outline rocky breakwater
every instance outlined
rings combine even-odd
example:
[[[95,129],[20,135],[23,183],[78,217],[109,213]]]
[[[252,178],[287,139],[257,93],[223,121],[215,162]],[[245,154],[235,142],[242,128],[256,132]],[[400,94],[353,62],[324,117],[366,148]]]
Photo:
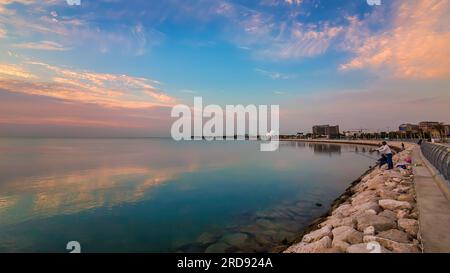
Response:
[[[314,230],[303,236],[300,242],[289,247],[285,252],[290,253],[370,253],[376,252],[387,253],[391,252],[398,253],[413,253],[422,252],[419,233],[418,212],[415,198],[414,182],[411,167],[407,165],[406,169],[397,168],[388,171],[386,167],[374,169],[362,178],[360,182],[350,187],[336,202],[327,217],[324,217],[322,222],[314,226]],[[393,157],[395,162],[405,162],[410,156],[413,145]]]

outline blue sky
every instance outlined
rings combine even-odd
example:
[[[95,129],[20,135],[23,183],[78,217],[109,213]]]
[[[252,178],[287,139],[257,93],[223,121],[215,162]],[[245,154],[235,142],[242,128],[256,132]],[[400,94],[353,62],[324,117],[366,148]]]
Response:
[[[382,1],[382,6],[369,6],[365,0],[323,0],[185,1],[179,0],[159,1],[81,0],[81,5],[68,5],[66,1],[2,0],[0,4],[0,94],[9,105],[8,111],[0,112],[0,121],[12,132],[30,133],[49,130],[96,131],[121,135],[130,131],[128,120],[134,124],[135,135],[164,135],[171,123],[166,110],[176,103],[192,103],[193,96],[203,96],[206,103],[223,104],[280,104],[282,113],[281,127],[284,132],[308,131],[314,123],[339,123],[344,129],[365,128],[376,130],[396,126],[402,122],[416,122],[423,119],[439,119],[445,122],[450,121],[449,112],[444,110],[449,101],[450,56],[448,52],[450,27],[449,20],[450,3],[444,0]],[[29,100],[38,100],[50,110],[46,116],[35,115],[31,109],[23,110],[24,96]],[[83,113],[60,110],[59,104],[86,109]],[[421,101],[419,113],[408,108],[411,102]],[[390,115],[385,112],[396,104]]]

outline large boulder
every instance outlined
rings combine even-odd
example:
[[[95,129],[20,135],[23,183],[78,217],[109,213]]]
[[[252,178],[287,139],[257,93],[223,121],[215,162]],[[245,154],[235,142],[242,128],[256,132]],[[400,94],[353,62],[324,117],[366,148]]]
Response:
[[[390,253],[390,251],[380,245],[376,245],[368,243],[362,243],[358,244],[352,245],[348,247],[346,252],[349,253]]]
[[[302,242],[298,244],[296,244],[288,248],[285,252],[288,253],[321,253],[326,252],[327,249],[331,247],[331,245],[332,241],[330,237],[326,236],[319,240],[310,244]]]
[[[356,205],[355,205],[350,209],[350,213],[353,215],[358,215],[368,210],[373,210],[377,212],[377,213],[382,210],[376,201],[371,201],[364,203]]]
[[[400,201],[389,199],[383,199],[378,201],[379,206],[383,208],[384,209],[392,210],[393,211],[401,209],[411,209],[412,207],[410,203],[405,201]]]
[[[393,229],[385,231],[379,233],[377,236],[383,238],[387,239],[401,243],[411,243],[409,238],[408,234],[402,231],[396,229]]]
[[[352,197],[352,204],[353,206],[362,204],[366,203],[370,201],[378,201],[379,197],[378,199],[377,193],[376,191],[368,190],[366,190]]]
[[[377,215],[381,216],[386,217],[393,220],[397,220],[397,214],[394,212],[390,210],[385,210],[381,212]]]
[[[357,227],[358,231],[364,231],[367,227],[372,226],[376,229],[374,230],[378,232],[383,231],[395,228],[397,227],[396,221],[389,218],[383,216],[366,214],[361,216],[356,219]]]
[[[321,228],[305,235],[302,239],[302,242],[309,243],[320,240],[321,239],[326,236],[331,236],[331,229],[329,226],[325,226]]]
[[[352,207],[352,205],[348,204],[345,204],[341,205],[332,212],[332,215],[341,215],[345,217],[349,216],[350,214],[350,210]]]
[[[381,176],[377,176],[367,181],[366,186],[367,184],[367,189],[372,190],[376,190],[384,187],[385,178]]]
[[[411,202],[415,200],[414,196],[411,194],[402,194],[400,195],[399,195],[397,199],[398,201],[402,201]]]
[[[377,195],[381,198],[379,199],[397,199],[398,195],[399,194],[394,192],[383,188],[384,189],[380,189],[377,191]]]
[[[407,218],[409,215],[409,211],[407,210],[398,210],[397,213],[397,218],[400,219]]]
[[[353,227],[346,226],[342,226],[336,228],[332,230],[333,236],[332,247],[340,249],[344,253],[350,245],[353,244],[361,243],[363,238],[363,234],[360,232],[356,231]]]
[[[420,251],[419,247],[416,244],[412,243],[401,243],[388,239],[377,236],[364,236],[363,241],[366,243],[373,242],[377,242],[389,250],[396,253],[419,253]]]
[[[350,244],[344,241],[338,240],[333,239],[332,244],[332,248],[339,249],[341,253],[342,252],[346,252],[347,248],[350,247]]]
[[[409,219],[403,218],[405,219],[400,219],[398,220],[398,224],[399,228],[403,230],[407,233],[412,236],[417,237],[418,232],[419,228],[419,223],[417,220],[413,219]]]
[[[329,226],[333,228],[334,228],[342,226],[349,226],[354,227],[355,225],[355,221],[354,217],[350,217],[340,218],[333,216],[331,216],[325,221],[319,224],[319,227]]]
[[[342,241],[346,242],[350,244],[354,244],[361,243],[363,240],[363,234],[360,232],[351,227],[345,226],[344,226],[333,229],[332,234],[333,232],[333,243],[336,239],[338,241]]]

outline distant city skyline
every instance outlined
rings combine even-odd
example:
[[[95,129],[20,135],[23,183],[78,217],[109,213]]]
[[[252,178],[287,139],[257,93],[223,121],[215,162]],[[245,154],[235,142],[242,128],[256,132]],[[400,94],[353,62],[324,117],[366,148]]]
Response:
[[[402,0],[382,1],[380,5],[368,5],[367,1],[275,0],[184,1],[180,0],[156,1],[132,0],[66,1],[9,0],[0,2],[0,136],[151,137],[170,136],[171,119],[170,110],[176,104],[192,104],[193,96],[202,96],[206,104],[255,104],[280,105],[280,134],[311,131],[312,125],[339,124],[340,131],[364,128],[372,131],[394,129],[404,123],[416,123],[429,120],[450,123],[450,16],[450,0]]]

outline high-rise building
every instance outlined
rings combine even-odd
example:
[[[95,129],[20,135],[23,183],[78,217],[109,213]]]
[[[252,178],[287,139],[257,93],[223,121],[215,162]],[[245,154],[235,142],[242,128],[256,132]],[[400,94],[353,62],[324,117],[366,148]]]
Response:
[[[313,134],[316,136],[325,136],[329,138],[334,138],[339,137],[340,134],[338,125],[334,126],[326,125],[315,125],[317,126],[313,126],[312,131],[313,129]]]

